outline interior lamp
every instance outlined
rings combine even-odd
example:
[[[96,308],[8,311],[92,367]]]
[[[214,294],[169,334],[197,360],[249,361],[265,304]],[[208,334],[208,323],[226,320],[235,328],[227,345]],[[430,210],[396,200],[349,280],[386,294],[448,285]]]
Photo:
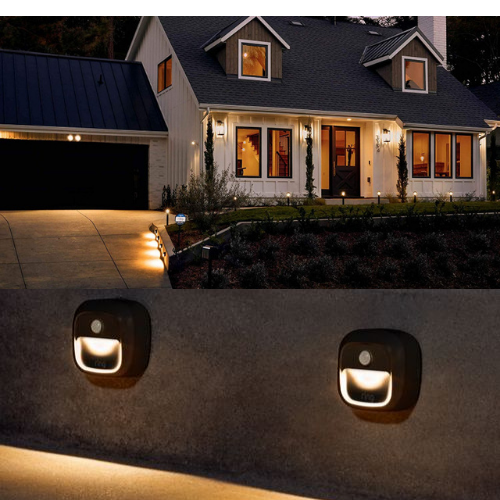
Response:
[[[79,369],[90,375],[121,377],[139,377],[145,370],[149,361],[151,335],[150,330],[150,319],[147,311],[140,303],[120,299],[86,300],[76,311],[73,323],[73,350],[74,360]]]
[[[391,131],[388,129],[383,129],[382,135],[382,139],[384,143],[389,143],[391,140]]]
[[[396,411],[409,409],[416,404],[420,392],[421,370],[421,353],[419,345],[414,337],[402,331],[377,329],[355,330],[344,338],[340,346],[338,364],[339,368],[338,383],[339,392],[344,402],[351,407],[362,410],[385,411]]]

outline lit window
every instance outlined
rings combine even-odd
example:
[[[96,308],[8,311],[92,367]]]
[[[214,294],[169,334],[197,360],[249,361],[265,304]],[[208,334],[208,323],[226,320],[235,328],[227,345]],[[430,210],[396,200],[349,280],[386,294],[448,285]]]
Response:
[[[268,177],[291,177],[291,130],[269,129],[268,132]]]
[[[261,173],[261,128],[243,128],[237,127],[236,132],[237,137],[236,150],[236,177],[260,177]]]
[[[158,65],[158,93],[164,90],[172,85],[172,58],[171,56],[165,60]]]
[[[435,154],[434,173],[435,177],[446,178],[452,178],[451,167],[451,134],[441,134],[435,133]]]
[[[246,43],[240,42],[241,77],[246,77],[268,79],[268,62],[269,56],[268,51],[270,46],[268,44]]]
[[[412,59],[403,58],[404,68],[404,91],[420,91],[424,92],[427,91],[426,78],[426,62]]]
[[[413,132],[413,166],[412,177],[430,177],[430,163],[429,159],[430,149],[430,133]]]
[[[456,178],[473,178],[472,164],[473,166],[472,157],[472,135],[464,135],[456,134]]]

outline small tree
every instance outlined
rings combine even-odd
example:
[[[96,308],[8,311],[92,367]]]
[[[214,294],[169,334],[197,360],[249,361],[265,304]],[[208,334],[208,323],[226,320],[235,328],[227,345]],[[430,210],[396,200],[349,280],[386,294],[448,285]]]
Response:
[[[401,136],[398,147],[399,151],[397,166],[398,173],[397,188],[398,196],[401,200],[402,203],[406,203],[407,199],[408,173],[408,169],[406,157],[406,150],[405,139],[402,133]]]
[[[488,166],[488,193],[490,193],[494,190],[496,191],[498,187],[498,174],[499,166],[497,160],[496,135],[494,132],[491,136],[490,150],[490,154]]]
[[[214,168],[214,136],[213,131],[212,118],[209,114],[207,121],[207,127],[205,147],[204,158],[205,168],[205,172],[210,176]]]
[[[312,137],[312,128],[309,123],[305,128],[307,132],[306,141],[307,146],[306,157],[306,184],[305,188],[306,190],[308,199],[311,200],[315,197],[314,190],[315,190],[313,174],[314,172],[313,156],[312,149],[313,142]]]

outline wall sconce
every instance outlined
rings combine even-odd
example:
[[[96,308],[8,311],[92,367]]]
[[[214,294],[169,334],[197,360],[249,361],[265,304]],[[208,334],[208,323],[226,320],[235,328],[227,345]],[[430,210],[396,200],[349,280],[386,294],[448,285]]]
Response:
[[[303,128],[303,137],[304,141],[306,141],[308,136],[308,131],[307,127],[310,127],[311,137],[312,139],[313,137],[313,128],[312,124],[305,124]]]
[[[122,377],[137,377],[143,373],[149,361],[151,332],[150,331],[150,318],[148,312],[141,304],[131,301],[118,299],[86,300],[76,311],[73,323],[73,354],[76,365],[84,372],[92,375]]]
[[[391,131],[388,129],[383,129],[382,135],[382,139],[384,143],[387,143],[391,142]]]
[[[223,121],[219,120],[216,123],[216,133],[217,137],[223,137],[225,134],[225,125]]]
[[[419,345],[414,337],[404,332],[394,330],[369,329],[353,331],[344,338],[340,346],[339,355],[339,392],[345,403],[358,409],[385,411],[397,411],[412,408],[416,403],[420,392],[421,372],[421,353]]]

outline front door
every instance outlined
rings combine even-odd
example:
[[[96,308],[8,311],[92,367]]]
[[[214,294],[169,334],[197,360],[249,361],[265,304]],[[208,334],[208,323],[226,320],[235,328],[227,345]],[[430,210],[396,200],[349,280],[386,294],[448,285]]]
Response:
[[[323,126],[322,131],[322,196],[341,196],[344,191],[346,197],[356,197],[360,196],[360,169],[359,128]]]

